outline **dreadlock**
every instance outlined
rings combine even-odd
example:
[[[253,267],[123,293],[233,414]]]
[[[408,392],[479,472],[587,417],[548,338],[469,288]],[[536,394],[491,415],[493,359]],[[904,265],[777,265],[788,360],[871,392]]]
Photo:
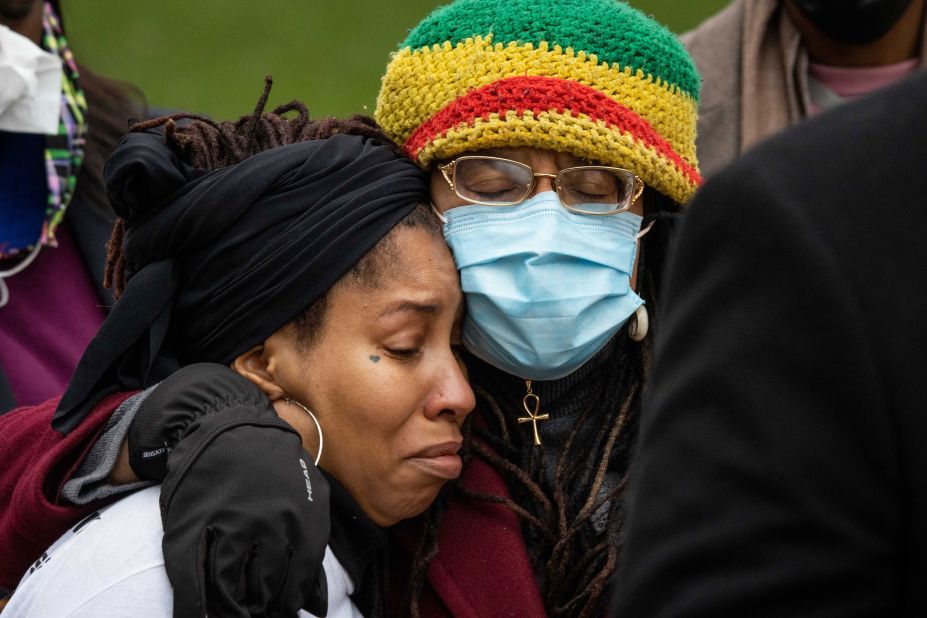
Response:
[[[526,537],[533,538],[532,566],[538,578],[545,609],[550,616],[596,616],[605,613],[608,583],[617,569],[624,521],[623,500],[636,433],[642,390],[649,376],[651,336],[639,343],[629,340],[625,329],[616,336],[614,356],[589,379],[601,386],[576,421],[564,443],[552,475],[545,468],[543,451],[517,432],[509,432],[509,422],[497,401],[471,372],[478,404],[486,426],[471,425],[464,445],[471,456],[480,457],[502,475],[511,490],[512,498],[473,492],[456,483],[452,491],[466,499],[501,504],[515,513],[522,522]],[[656,223],[643,245],[638,263],[638,291],[648,304],[652,329],[656,321],[659,280],[679,220],[678,205],[651,189],[647,189],[648,214],[644,224]],[[421,542],[412,561],[409,608],[412,617],[420,616],[419,597],[430,560],[437,552],[437,533],[443,508],[437,504],[426,513]],[[608,485],[606,473],[618,473],[617,482]],[[604,526],[593,525],[593,519],[604,517]],[[590,431],[588,427],[602,427],[605,431]]]
[[[137,123],[130,127],[129,131],[138,132],[163,127],[165,142],[189,165],[200,170],[214,170],[241,162],[255,154],[277,147],[309,140],[324,139],[336,134],[360,135],[371,138],[398,151],[372,118],[364,115],[355,115],[346,119],[333,118],[311,119],[306,106],[301,102],[295,100],[277,107],[268,113],[264,112],[273,83],[271,76],[266,76],[264,88],[253,113],[232,121],[216,122],[202,115],[187,113],[177,113]],[[127,221],[117,218],[107,249],[103,286],[114,289],[114,295],[118,298],[124,290],[128,276],[123,249]],[[285,116],[295,112],[295,117]]]

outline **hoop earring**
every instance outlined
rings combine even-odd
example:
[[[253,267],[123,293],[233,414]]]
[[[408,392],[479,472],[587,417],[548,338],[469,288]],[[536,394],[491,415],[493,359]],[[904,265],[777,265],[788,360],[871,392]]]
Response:
[[[644,305],[639,305],[630,319],[628,325],[628,335],[630,339],[636,342],[644,341],[649,331],[649,315]]]
[[[302,409],[314,422],[319,435],[319,450],[314,462],[317,467],[322,454],[324,442],[323,435],[320,424],[315,415],[306,406],[299,402],[288,397],[284,397],[283,402],[289,404],[296,406]]]

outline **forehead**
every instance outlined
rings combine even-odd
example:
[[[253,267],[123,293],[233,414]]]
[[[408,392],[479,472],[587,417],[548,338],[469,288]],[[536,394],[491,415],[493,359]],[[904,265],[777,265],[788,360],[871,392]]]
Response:
[[[464,153],[462,156],[471,155],[478,155],[491,156],[509,159],[527,164],[533,168],[556,167],[560,169],[573,166],[595,164],[595,163],[568,153],[529,147],[509,147],[507,148],[494,148]]]
[[[380,265],[374,285],[353,285],[339,286],[333,295],[332,302],[343,305],[343,309],[351,311],[357,310],[378,315],[393,305],[400,306],[419,305],[432,308],[431,313],[456,312],[462,300],[459,283],[459,276],[450,251],[442,237],[419,228],[401,228],[396,230],[388,257]]]

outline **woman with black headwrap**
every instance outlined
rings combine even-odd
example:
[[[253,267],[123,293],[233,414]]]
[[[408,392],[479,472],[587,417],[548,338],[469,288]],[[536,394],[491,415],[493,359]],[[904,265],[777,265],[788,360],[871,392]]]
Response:
[[[425,511],[446,481],[460,474],[461,425],[475,401],[451,347],[452,330],[463,310],[457,272],[428,199],[425,177],[415,165],[378,140],[375,125],[365,121],[311,123],[300,104],[262,115],[259,111],[235,123],[214,124],[202,118],[178,127],[171,118],[144,124],[124,138],[105,169],[110,199],[121,217],[111,244],[108,275],[120,299],[87,350],[62,400],[12,412],[3,446],[5,457],[12,457],[18,419],[40,418],[73,437],[88,416],[113,413],[107,429],[133,419],[130,469],[142,479],[163,482],[93,514],[55,543],[22,581],[4,613],[15,616],[89,615],[202,616],[292,616],[299,610],[348,616],[377,611],[376,572],[383,527]],[[254,504],[275,514],[273,529],[261,528]],[[18,522],[34,541],[42,538],[36,522]],[[201,582],[199,589],[186,586],[172,594],[168,580]],[[248,473],[227,473],[248,460]],[[292,120],[280,116],[291,108],[302,113]]]

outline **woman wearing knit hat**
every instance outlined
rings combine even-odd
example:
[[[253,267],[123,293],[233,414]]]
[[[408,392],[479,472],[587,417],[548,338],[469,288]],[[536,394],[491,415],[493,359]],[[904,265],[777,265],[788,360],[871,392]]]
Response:
[[[699,76],[676,36],[640,12],[614,0],[459,0],[434,12],[411,31],[385,72],[375,117],[387,133],[431,175],[432,201],[446,219],[444,231],[459,269],[468,308],[462,333],[470,379],[478,395],[470,449],[473,455],[451,498],[427,515],[426,534],[410,564],[413,614],[597,616],[604,611],[607,585],[620,557],[624,488],[635,435],[642,386],[646,381],[663,258],[680,205],[688,201],[701,182],[694,149]]]

